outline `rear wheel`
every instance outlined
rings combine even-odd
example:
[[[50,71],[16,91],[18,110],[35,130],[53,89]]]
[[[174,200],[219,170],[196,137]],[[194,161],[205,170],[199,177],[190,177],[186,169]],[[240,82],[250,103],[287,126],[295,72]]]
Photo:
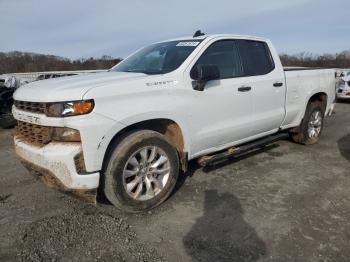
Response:
[[[299,127],[291,133],[293,140],[298,143],[309,145],[317,143],[322,132],[323,127],[324,111],[324,107],[319,101],[309,102],[303,120]]]
[[[165,201],[172,191],[177,181],[179,170],[179,162],[176,149],[166,141],[164,137],[159,133],[147,130],[140,130],[132,133],[126,136],[121,142],[116,144],[114,149],[110,156],[104,175],[104,191],[107,198],[113,205],[120,209],[131,212],[139,212],[148,210],[153,208]]]

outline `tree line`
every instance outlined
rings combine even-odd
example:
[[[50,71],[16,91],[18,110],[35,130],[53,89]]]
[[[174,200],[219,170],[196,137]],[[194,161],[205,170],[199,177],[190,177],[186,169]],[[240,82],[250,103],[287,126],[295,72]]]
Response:
[[[350,68],[350,50],[345,51],[335,54],[331,54],[315,55],[311,53],[307,53],[305,52],[294,55],[282,54],[280,56],[283,66],[289,66],[312,67],[317,67],[340,68]]]
[[[64,71],[83,70],[87,70],[108,69],[120,62],[122,60],[119,58],[115,58],[108,56],[103,56],[99,58],[93,58],[93,57],[86,59],[83,58],[81,59],[70,60],[70,59],[52,55],[48,55],[24,52],[14,51],[9,53],[0,52],[0,74],[9,73],[39,72],[44,71]]]
[[[120,62],[122,58],[114,58],[110,56],[103,56],[99,58],[92,58],[84,59],[84,58],[72,60],[63,57],[25,52],[14,51],[9,53],[0,52],[0,74],[9,73],[39,72],[44,71],[61,71],[84,70],[108,69]],[[330,54],[316,55],[305,52],[293,55],[281,54],[280,56],[283,66],[319,67],[344,68],[350,68],[350,50],[335,54]]]

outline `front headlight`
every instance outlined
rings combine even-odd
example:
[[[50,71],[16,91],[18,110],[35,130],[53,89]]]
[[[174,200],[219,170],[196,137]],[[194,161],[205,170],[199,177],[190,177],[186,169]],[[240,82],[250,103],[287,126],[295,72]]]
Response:
[[[46,115],[49,117],[64,117],[81,115],[90,113],[93,110],[94,106],[94,101],[92,100],[80,100],[82,101],[63,102],[47,103],[46,108]]]

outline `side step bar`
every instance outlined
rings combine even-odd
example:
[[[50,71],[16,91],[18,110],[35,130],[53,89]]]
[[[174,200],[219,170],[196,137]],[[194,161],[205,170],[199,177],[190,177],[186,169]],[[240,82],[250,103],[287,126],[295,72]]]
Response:
[[[216,162],[233,156],[237,157],[255,149],[257,149],[273,143],[280,140],[285,139],[289,137],[289,133],[277,133],[279,134],[272,135],[252,142],[247,144],[245,144],[239,147],[232,147],[223,152],[218,153],[213,155],[203,156],[198,159],[198,164],[203,167],[206,166],[210,165]]]

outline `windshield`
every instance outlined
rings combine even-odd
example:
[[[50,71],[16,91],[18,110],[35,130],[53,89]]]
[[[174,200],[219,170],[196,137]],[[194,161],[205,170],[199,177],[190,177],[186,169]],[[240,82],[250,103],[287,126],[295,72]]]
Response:
[[[202,40],[185,40],[181,41],[172,41],[159,43],[151,45],[142,49],[126,59],[119,64],[112,68],[111,71],[118,72],[133,72],[149,74],[163,74],[168,73],[178,68],[193,51],[199,44]]]

